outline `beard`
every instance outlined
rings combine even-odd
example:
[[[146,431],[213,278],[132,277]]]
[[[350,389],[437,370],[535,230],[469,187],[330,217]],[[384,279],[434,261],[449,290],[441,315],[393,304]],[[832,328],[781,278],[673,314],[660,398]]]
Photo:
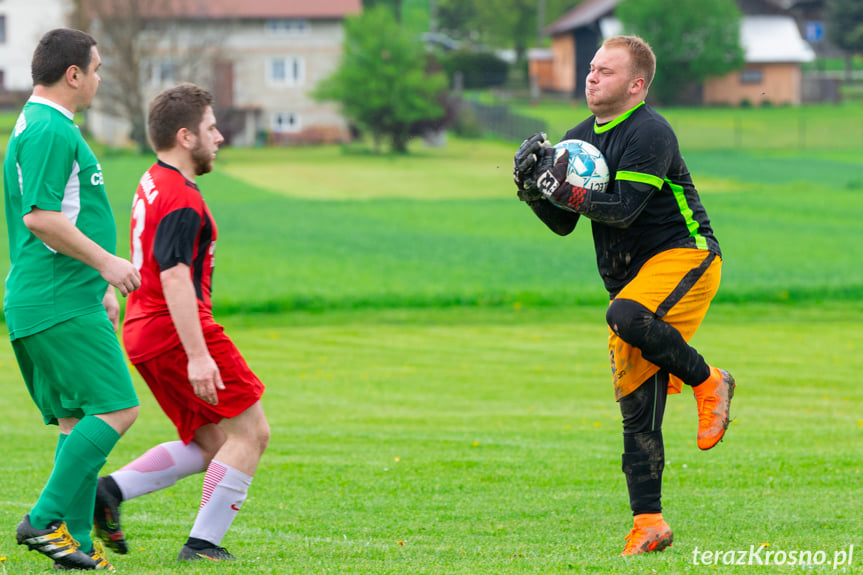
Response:
[[[196,176],[199,176],[211,172],[213,167],[213,161],[212,154],[206,151],[199,140],[198,144],[191,150],[191,154]]]

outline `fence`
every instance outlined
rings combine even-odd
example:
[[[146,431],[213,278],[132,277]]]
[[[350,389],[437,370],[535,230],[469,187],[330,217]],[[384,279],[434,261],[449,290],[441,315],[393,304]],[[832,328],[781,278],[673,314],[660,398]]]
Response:
[[[658,108],[674,128],[682,147],[687,150],[709,149],[840,150],[854,150],[863,148],[863,115],[860,111],[861,103],[852,102],[841,105],[754,107],[706,107]],[[524,116],[512,111],[508,105],[491,105],[463,99],[459,117],[469,116],[476,125],[474,136],[491,135],[514,142],[519,142],[535,132],[544,131],[552,138],[562,136],[579,118],[575,112],[567,116],[566,124],[556,125],[540,118]],[[586,117],[591,113],[585,107],[579,111]]]
[[[534,133],[548,130],[547,123],[543,120],[522,115],[512,112],[507,105],[489,105],[467,100],[462,100],[459,114],[472,114],[476,120],[477,126],[482,135],[491,135],[510,140],[521,140]]]

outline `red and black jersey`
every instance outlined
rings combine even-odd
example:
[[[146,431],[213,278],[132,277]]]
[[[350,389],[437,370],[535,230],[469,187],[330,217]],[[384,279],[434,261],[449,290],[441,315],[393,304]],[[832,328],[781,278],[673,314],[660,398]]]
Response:
[[[131,260],[141,274],[141,286],[128,296],[123,332],[124,344],[130,359],[133,363],[147,360],[181,343],[163,294],[160,273],[179,264],[188,265],[198,301],[199,315],[204,333],[217,326],[212,315],[211,291],[217,226],[197,186],[170,165],[157,161],[142,177],[133,200],[130,235]]]

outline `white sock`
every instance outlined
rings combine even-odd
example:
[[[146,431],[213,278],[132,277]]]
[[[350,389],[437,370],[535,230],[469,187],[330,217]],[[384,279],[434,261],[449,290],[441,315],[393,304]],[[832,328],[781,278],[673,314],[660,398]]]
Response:
[[[122,492],[123,500],[127,500],[174,485],[178,480],[205,471],[204,457],[200,448],[194,441],[186,445],[181,441],[172,441],[155,446],[144,454],[111,475]]]
[[[231,467],[212,459],[205,475],[201,505],[193,527],[189,536],[219,545],[247,496],[248,490],[253,478]]]

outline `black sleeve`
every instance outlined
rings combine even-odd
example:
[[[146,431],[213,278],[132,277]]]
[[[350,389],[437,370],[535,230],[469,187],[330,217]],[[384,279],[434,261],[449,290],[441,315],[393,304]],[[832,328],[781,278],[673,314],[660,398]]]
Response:
[[[541,199],[527,202],[535,214],[555,233],[562,236],[568,235],[575,229],[580,215],[560,208],[545,199]]]
[[[578,210],[591,220],[618,228],[627,228],[638,218],[657,189],[649,184],[638,182],[616,180],[613,193],[590,191],[590,200],[584,210]]]
[[[162,271],[169,269],[180,263],[191,265],[193,256],[195,241],[201,225],[201,219],[198,213],[192,208],[186,207],[171,212],[164,216],[157,227],[153,248],[154,256]]]

